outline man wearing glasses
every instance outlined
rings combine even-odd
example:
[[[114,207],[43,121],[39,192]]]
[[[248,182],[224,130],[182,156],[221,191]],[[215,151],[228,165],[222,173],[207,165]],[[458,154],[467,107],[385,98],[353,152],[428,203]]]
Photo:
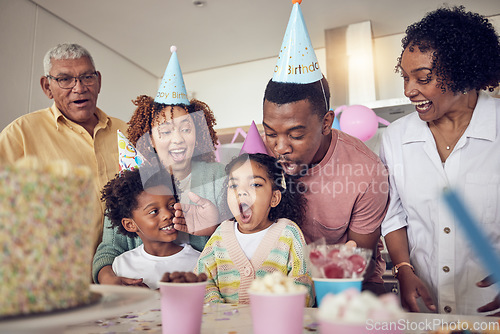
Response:
[[[127,126],[125,122],[107,115],[97,107],[97,99],[101,86],[101,75],[95,68],[93,58],[86,49],[76,44],[59,44],[47,52],[44,58],[44,75],[40,80],[42,89],[49,99],[54,99],[52,107],[32,112],[22,116],[4,128],[0,135],[0,159],[2,163],[12,163],[25,156],[34,156],[44,163],[62,159],[69,161],[72,165],[86,165],[92,170],[95,184],[95,206],[93,222],[94,240],[94,249],[96,248],[102,235],[104,209],[100,201],[100,190],[118,171],[117,129],[125,133]]]

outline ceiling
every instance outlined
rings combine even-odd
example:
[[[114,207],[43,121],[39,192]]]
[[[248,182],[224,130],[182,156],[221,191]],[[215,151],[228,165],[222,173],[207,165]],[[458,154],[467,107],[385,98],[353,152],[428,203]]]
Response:
[[[176,44],[182,71],[186,73],[277,56],[292,8],[292,0],[205,0],[205,6],[197,8],[191,0],[30,0],[159,78],[162,77],[170,56],[170,46]],[[419,20],[426,13],[442,5],[444,1],[428,0],[303,0],[301,6],[313,47],[320,48],[325,47],[324,30],[370,20],[374,38],[403,33],[407,25]],[[447,0],[450,5],[463,4],[467,9],[487,16],[500,15],[500,0]]]

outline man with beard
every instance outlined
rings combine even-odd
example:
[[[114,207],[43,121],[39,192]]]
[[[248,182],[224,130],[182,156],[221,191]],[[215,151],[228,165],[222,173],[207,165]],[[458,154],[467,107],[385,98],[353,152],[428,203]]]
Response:
[[[345,243],[350,240],[355,241],[358,247],[372,249],[374,254],[362,287],[378,294],[384,293],[382,275],[385,270],[385,264],[380,255],[380,250],[383,246],[380,239],[380,226],[387,210],[388,196],[388,178],[386,170],[377,155],[359,140],[340,131],[331,128],[335,117],[328,104],[330,97],[327,80],[323,78],[315,82],[303,84],[269,81],[264,95],[263,112],[263,123],[265,134],[265,141],[269,151],[278,158],[287,174],[297,176],[304,189],[304,194],[308,201],[305,220],[301,226],[307,244],[324,236],[327,244]]]
[[[388,196],[388,176],[385,168],[378,156],[359,140],[340,131],[331,128],[335,117],[329,106],[330,96],[328,84],[322,74],[306,28],[300,6],[300,0],[295,1],[272,78],[266,87],[263,106],[263,122],[266,145],[270,153],[276,156],[287,174],[297,176],[302,185],[307,202],[306,217],[301,226],[306,242],[310,243],[324,237],[327,244],[335,244],[353,241],[360,247],[374,250],[372,259],[364,276],[363,288],[380,294],[385,292],[382,277],[385,270],[385,263],[380,254],[380,250],[383,246],[380,236],[380,226],[387,210]]]

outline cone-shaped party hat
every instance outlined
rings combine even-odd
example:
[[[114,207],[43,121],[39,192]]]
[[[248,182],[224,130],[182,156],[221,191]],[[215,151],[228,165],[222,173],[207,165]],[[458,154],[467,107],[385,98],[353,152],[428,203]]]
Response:
[[[268,154],[266,147],[260,135],[256,125],[253,120],[249,129],[239,155],[246,153],[251,154],[255,153],[259,153]]]
[[[274,70],[274,74],[272,81],[276,82],[305,84],[314,82],[320,80],[323,76],[319,67],[319,64],[311,44],[310,38],[304,20],[300,6],[301,0],[292,0],[293,6],[286,31],[283,40],[279,56]]]
[[[172,53],[161,83],[154,101],[160,103],[172,105],[179,104],[189,105],[189,102],[181,70],[177,56],[177,48],[173,46],[169,49]]]
[[[119,170],[130,170],[138,167],[144,162],[144,158],[142,156],[124,135],[120,130],[117,130],[118,147],[119,155]]]

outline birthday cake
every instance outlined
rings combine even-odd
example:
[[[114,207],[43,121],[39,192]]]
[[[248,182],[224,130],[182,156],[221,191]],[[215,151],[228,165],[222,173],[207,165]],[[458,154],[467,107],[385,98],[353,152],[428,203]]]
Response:
[[[0,245],[2,252],[0,259],[0,319],[14,316],[41,313],[70,308],[86,304],[92,299],[89,287],[90,281],[90,267],[92,252],[92,234],[90,221],[92,216],[94,191],[90,171],[87,167],[74,167],[66,161],[57,161],[45,166],[34,158],[24,158],[12,166],[0,166]]]

